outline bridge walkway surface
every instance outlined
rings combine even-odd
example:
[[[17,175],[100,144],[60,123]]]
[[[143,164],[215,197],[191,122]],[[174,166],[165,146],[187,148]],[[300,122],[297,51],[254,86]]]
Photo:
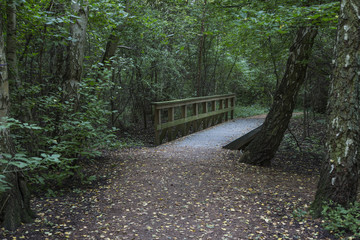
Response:
[[[264,121],[266,115],[261,115],[248,118],[240,118],[228,121],[223,123],[186,136],[159,146],[159,148],[163,148],[168,146],[177,147],[186,147],[199,148],[216,149],[221,148],[239,137],[244,135],[254,129],[261,125]]]

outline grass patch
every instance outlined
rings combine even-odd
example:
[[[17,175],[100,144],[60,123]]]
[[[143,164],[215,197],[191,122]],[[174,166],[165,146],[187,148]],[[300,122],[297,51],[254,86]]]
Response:
[[[236,106],[235,109],[234,113],[234,117],[237,118],[242,117],[240,118],[246,117],[263,114],[268,113],[269,109],[270,108],[259,105],[255,104],[257,105],[245,106]]]

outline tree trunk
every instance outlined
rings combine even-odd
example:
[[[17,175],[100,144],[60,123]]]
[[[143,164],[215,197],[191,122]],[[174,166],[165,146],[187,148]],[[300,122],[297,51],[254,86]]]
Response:
[[[0,174],[5,175],[5,179],[9,185],[10,189],[0,192],[0,224],[7,229],[14,230],[23,222],[30,222],[34,216],[30,209],[30,195],[24,180],[16,169],[7,168],[6,172],[4,164],[0,164]],[[9,105],[10,101],[9,96],[9,88],[8,75],[2,30],[2,27],[0,23],[0,107],[0,124],[4,125],[8,116]],[[0,158],[4,158],[1,154],[6,153],[14,154],[11,142],[9,130],[1,128],[0,132]]]
[[[84,2],[81,6],[80,0],[78,1],[72,1],[72,8],[74,12],[74,15],[78,16],[78,18],[73,20],[73,22],[70,27],[70,32],[72,40],[69,45],[68,50],[68,54],[66,64],[66,71],[64,77],[64,82],[66,93],[68,97],[78,97],[78,90],[83,70],[83,64],[85,49],[86,32],[87,28],[89,8],[88,7],[88,2]]]
[[[204,51],[205,45],[205,41],[206,35],[204,34],[205,30],[206,7],[207,1],[207,0],[204,0],[204,7],[201,21],[200,36],[199,42],[198,57],[197,74],[196,81],[196,91],[197,97],[199,97],[203,95],[203,75],[202,68]]]
[[[245,150],[239,161],[255,165],[269,166],[271,164],[271,160],[275,154],[282,140],[285,131],[291,118],[298,92],[306,76],[306,71],[312,48],[317,33],[316,29],[309,27],[303,27],[298,30],[294,43],[290,48],[290,54],[288,59],[284,76],[275,94],[272,107],[265,121],[261,130],[247,148]]]
[[[109,69],[111,67],[111,63],[110,61],[112,57],[114,57],[119,44],[120,38],[119,32],[123,30],[124,26],[125,25],[121,24],[117,26],[110,35],[108,40],[104,54],[102,60],[103,66]]]
[[[328,132],[326,146],[326,155],[321,170],[315,199],[311,206],[315,216],[321,216],[322,205],[326,202],[332,201],[346,207],[350,203],[356,200],[359,177],[359,171],[360,159],[359,155],[360,145],[360,111],[359,107],[360,103],[360,83],[359,79],[360,61],[360,2],[357,0],[342,0],[339,19],[335,55],[335,62],[329,96],[328,105],[328,117],[327,126]]]
[[[14,0],[8,0],[6,4],[7,4],[7,10],[6,8],[7,16],[7,27],[6,54],[8,69],[8,78],[10,82],[14,82],[19,88],[20,84],[18,75],[17,58],[16,52],[17,48],[16,27],[16,4]]]
[[[59,38],[60,37],[54,36],[52,40],[53,44],[49,52],[50,58],[49,71],[52,77],[52,82],[55,84],[61,84],[62,78],[65,73],[66,48],[67,47],[62,44],[58,44]],[[58,16],[65,15],[65,5],[62,3],[55,3],[52,10],[54,14],[54,16]],[[64,28],[64,23],[58,23],[57,26],[59,29]]]

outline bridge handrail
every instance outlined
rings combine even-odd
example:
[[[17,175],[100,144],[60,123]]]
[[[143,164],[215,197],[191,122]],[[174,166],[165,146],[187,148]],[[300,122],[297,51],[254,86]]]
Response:
[[[235,94],[225,94],[223,95],[218,95],[174,100],[170,101],[156,102],[152,103],[154,111],[155,139],[155,145],[160,145],[167,132],[169,140],[174,140],[179,130],[181,130],[183,136],[187,135],[191,124],[193,131],[198,131],[202,120],[204,129],[210,125],[214,125],[218,122],[222,122],[223,116],[227,122],[229,113],[232,120],[234,116],[235,100]],[[181,112],[179,119],[175,119],[175,108],[180,108]],[[192,112],[191,116],[188,116],[188,106],[192,106]],[[163,118],[162,112],[165,112],[167,109],[168,115],[166,119]],[[199,112],[199,107],[200,103],[202,107],[202,113]],[[211,109],[207,106],[211,103]],[[175,127],[175,131],[170,130]]]

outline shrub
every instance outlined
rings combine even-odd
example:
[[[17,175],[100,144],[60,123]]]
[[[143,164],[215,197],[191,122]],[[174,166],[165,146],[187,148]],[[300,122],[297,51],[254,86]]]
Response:
[[[323,206],[322,214],[323,216],[323,224],[324,228],[332,233],[337,237],[348,237],[348,239],[360,239],[360,202],[355,202],[347,208],[337,204],[331,203]]]

